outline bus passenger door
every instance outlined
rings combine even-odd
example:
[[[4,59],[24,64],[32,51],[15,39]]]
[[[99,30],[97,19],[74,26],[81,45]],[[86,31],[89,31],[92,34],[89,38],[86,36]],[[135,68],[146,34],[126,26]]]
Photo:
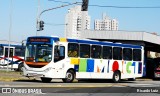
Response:
[[[65,57],[65,46],[64,46],[60,45],[62,46],[55,46],[54,53],[54,63],[56,63],[56,67],[59,69],[63,69],[64,68],[64,64],[63,60]]]
[[[9,56],[8,55],[8,51],[9,47],[5,47],[4,54],[5,59],[6,57],[5,62],[5,64],[7,64],[9,60],[9,62],[10,64],[13,60],[13,57],[15,53],[15,48],[14,47],[10,47],[9,54]],[[9,57],[9,59],[7,58]]]

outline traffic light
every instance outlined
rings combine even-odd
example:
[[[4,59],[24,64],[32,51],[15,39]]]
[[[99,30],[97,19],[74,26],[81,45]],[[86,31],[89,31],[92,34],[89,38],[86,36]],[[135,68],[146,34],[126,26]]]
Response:
[[[44,21],[40,21],[39,24],[40,31],[43,30],[44,30]]]
[[[89,0],[83,0],[82,4],[82,8],[81,11],[88,11],[88,6]]]
[[[44,21],[37,21],[37,31],[41,31],[44,30]]]

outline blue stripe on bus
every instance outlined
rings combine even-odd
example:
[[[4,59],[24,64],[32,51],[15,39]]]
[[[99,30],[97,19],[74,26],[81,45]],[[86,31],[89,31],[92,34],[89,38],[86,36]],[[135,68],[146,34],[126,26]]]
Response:
[[[142,62],[139,62],[138,70],[138,74],[141,74],[142,72]]]
[[[88,59],[87,62],[87,72],[94,72],[94,60],[92,59]]]
[[[79,65],[74,65],[74,68],[76,72],[80,71],[77,69],[79,69]]]

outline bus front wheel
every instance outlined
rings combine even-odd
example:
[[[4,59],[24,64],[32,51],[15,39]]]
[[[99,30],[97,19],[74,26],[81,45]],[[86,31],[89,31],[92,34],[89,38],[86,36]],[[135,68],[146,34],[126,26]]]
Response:
[[[50,83],[52,79],[53,78],[49,78],[41,77],[42,82],[46,83]]]
[[[121,78],[120,72],[119,71],[115,71],[113,75],[113,79],[112,79],[114,83],[116,83],[120,82]]]
[[[62,79],[63,82],[68,83],[74,82],[73,81],[75,77],[75,75],[74,71],[70,70],[68,72],[67,70],[66,77],[67,78]]]

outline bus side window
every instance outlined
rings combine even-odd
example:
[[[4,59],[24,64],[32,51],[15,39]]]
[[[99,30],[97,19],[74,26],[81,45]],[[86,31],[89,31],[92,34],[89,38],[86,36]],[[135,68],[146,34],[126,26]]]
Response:
[[[15,56],[24,56],[24,49],[22,48],[15,48]]]
[[[91,56],[92,58],[96,58],[100,59],[102,57],[101,54],[101,48],[102,50],[101,46],[96,45],[92,45],[91,50]]]
[[[80,57],[83,58],[90,58],[90,45],[84,44],[80,44]]]
[[[107,46],[103,46],[103,59],[112,59],[112,47]]]
[[[122,60],[122,48],[118,47],[114,47],[113,50],[113,59],[118,60]]]
[[[68,57],[78,57],[79,53],[79,45],[76,43],[69,43],[68,46]]]
[[[132,49],[130,48],[123,48],[123,60],[132,60]]]
[[[141,59],[142,54],[141,53],[141,49],[133,49],[133,61],[141,61],[142,57]]]

